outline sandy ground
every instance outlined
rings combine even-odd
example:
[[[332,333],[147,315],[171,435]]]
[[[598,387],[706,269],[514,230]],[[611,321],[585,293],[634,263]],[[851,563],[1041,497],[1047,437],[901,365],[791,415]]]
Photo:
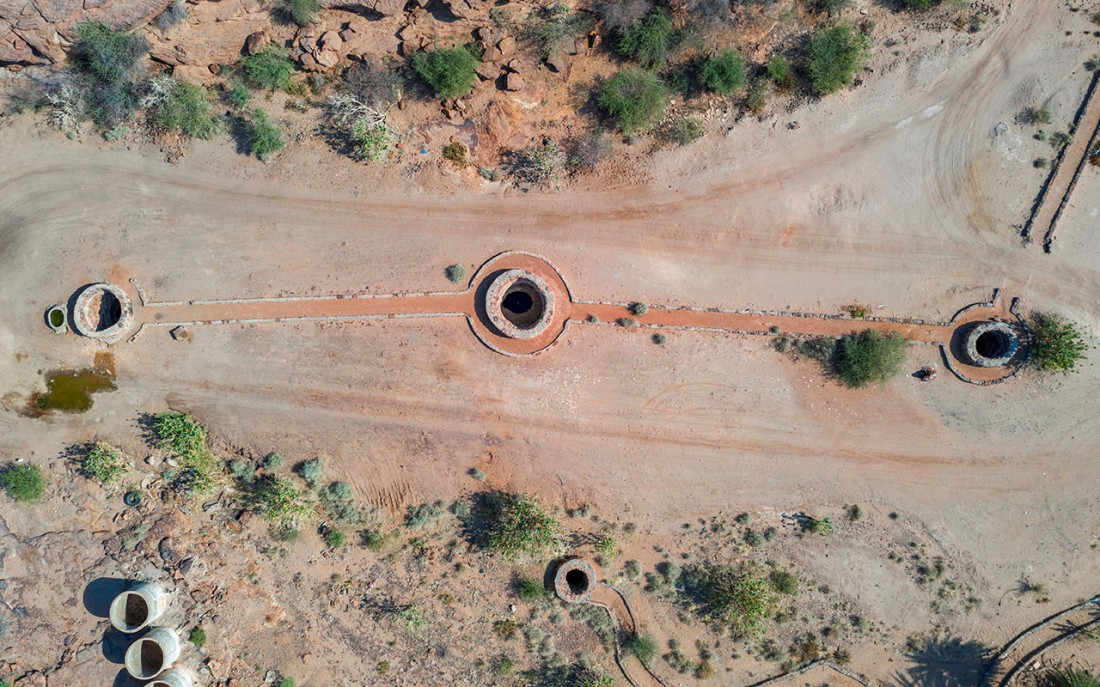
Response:
[[[1081,65],[1096,49],[1088,17],[1096,2],[1077,12],[1039,0],[996,3],[1002,15],[975,38],[948,36],[903,60],[877,49],[873,73],[860,88],[653,158],[647,185],[541,193],[455,188],[445,170],[394,191],[360,186],[351,166],[320,150],[291,151],[268,167],[235,155],[226,141],[200,144],[176,167],[149,151],[67,141],[25,117],[0,132],[0,302],[0,376],[6,410],[0,416],[0,455],[56,466],[65,447],[95,437],[134,436],[136,415],[170,407],[195,413],[221,442],[261,453],[277,449],[293,460],[323,454],[365,501],[396,513],[410,503],[458,495],[467,469],[479,464],[494,485],[539,493],[552,503],[589,502],[666,540],[690,520],[729,510],[822,510],[853,502],[902,514],[952,559],[983,604],[950,624],[957,635],[996,646],[1042,614],[1034,605],[997,602],[1022,576],[1045,581],[1054,609],[1095,593],[1100,525],[1095,510],[1098,367],[1090,363],[1077,375],[977,388],[946,378],[926,386],[904,377],[880,389],[845,392],[808,363],[792,363],[758,339],[683,332],[657,348],[644,334],[608,328],[579,328],[549,355],[529,360],[507,359],[479,346],[458,320],[198,328],[191,343],[174,342],[162,331],[116,348],[119,391],[99,396],[88,414],[31,419],[19,413],[47,369],[90,365],[96,345],[42,327],[42,312],[84,283],[136,277],[157,300],[441,290],[447,263],[475,266],[502,249],[521,249],[552,257],[580,298],[736,308],[786,308],[834,312],[853,300],[880,306],[874,314],[942,319],[1000,286],[1031,308],[1059,311],[1094,331],[1100,326],[1096,172],[1088,170],[1062,223],[1054,255],[1019,245],[1018,228],[1044,174],[1029,165],[1044,147],[1014,118],[1027,105],[1046,103],[1059,123],[1070,120],[1089,76]],[[838,556],[806,554],[817,575],[896,629],[895,640],[937,624],[925,604],[882,571],[882,550],[852,542]],[[904,663],[887,644],[861,658],[860,670],[887,678]],[[33,533],[70,510],[48,501],[42,522],[20,517],[17,525]],[[935,361],[924,349],[912,352],[913,367]]]

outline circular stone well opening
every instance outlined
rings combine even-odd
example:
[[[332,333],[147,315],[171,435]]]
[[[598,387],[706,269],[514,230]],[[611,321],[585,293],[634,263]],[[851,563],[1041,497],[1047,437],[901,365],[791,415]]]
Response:
[[[983,367],[997,367],[1007,365],[1018,351],[1020,343],[1019,336],[1013,328],[1004,322],[993,321],[980,324],[968,333],[965,340],[965,348],[967,357],[972,364]]]
[[[505,337],[517,339],[528,339],[536,337],[546,330],[553,318],[555,301],[553,292],[543,279],[528,271],[516,269],[503,272],[491,282],[485,296],[485,310],[490,321]]]
[[[592,565],[586,560],[579,558],[573,558],[562,563],[557,570],[554,583],[556,595],[562,600],[568,603],[581,603],[587,601],[596,587],[596,576]]]
[[[133,321],[133,310],[130,300],[123,290],[116,285],[105,283],[97,283],[86,287],[78,296],[73,307],[73,325],[77,332],[84,336],[110,342],[120,339],[130,327]]]

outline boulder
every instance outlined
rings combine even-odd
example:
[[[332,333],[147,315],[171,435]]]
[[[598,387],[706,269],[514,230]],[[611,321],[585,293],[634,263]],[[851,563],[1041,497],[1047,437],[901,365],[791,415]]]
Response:
[[[478,65],[476,72],[479,78],[486,81],[496,79],[499,75],[501,69],[499,65],[488,62],[483,62]]]
[[[322,70],[322,68],[312,54],[308,53],[302,53],[298,59],[299,63],[304,70],[313,72]]]
[[[250,34],[245,41],[244,48],[246,55],[254,55],[263,50],[271,43],[270,39],[265,31],[261,30]]]
[[[320,44],[324,50],[328,51],[339,52],[343,47],[343,40],[336,31],[327,31],[320,37]]]
[[[209,67],[197,65],[175,65],[172,69],[172,75],[177,81],[181,81],[199,85],[205,85],[209,84],[214,80],[214,76]],[[170,333],[173,339],[178,341],[182,340],[191,341],[191,333],[189,329],[183,326],[172,329]]]
[[[316,62],[323,67],[328,68],[334,67],[339,63],[340,56],[336,51],[330,50],[322,50],[316,54]]]
[[[507,36],[498,42],[497,46],[502,56],[507,58],[514,54],[516,49],[516,42],[514,37]]]
[[[506,75],[505,86],[506,90],[513,92],[522,91],[526,86],[525,82],[519,73],[511,72]]]

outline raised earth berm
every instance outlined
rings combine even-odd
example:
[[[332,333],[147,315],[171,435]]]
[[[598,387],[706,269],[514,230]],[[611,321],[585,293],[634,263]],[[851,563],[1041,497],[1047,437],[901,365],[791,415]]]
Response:
[[[73,326],[76,332],[86,337],[107,343],[117,342],[129,331],[134,321],[133,305],[127,294],[117,285],[102,282],[89,285],[80,291],[73,306]]]
[[[558,568],[555,574],[554,585],[556,595],[563,601],[567,603],[583,603],[587,601],[597,586],[596,576],[593,566],[586,560],[582,558],[571,558],[563,562]]]
[[[146,687],[193,687],[193,680],[190,673],[181,668],[177,667],[164,672],[151,682],[147,683]]]
[[[112,601],[109,612],[110,621],[113,627],[124,633],[134,633],[148,627],[162,615],[168,604],[167,594],[161,587],[153,583],[145,582],[133,588],[122,592]]]
[[[124,661],[127,672],[136,679],[147,680],[156,677],[172,665],[180,655],[180,641],[177,633],[169,627],[157,627],[133,643],[126,651]]]
[[[529,339],[537,337],[547,329],[555,314],[555,296],[547,283],[542,278],[527,270],[513,269],[502,273],[494,279],[487,290],[485,308],[490,321],[504,336],[515,339]]]

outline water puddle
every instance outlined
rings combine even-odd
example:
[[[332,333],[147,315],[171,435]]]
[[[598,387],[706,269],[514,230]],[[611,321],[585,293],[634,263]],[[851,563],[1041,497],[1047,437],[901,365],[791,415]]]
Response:
[[[42,415],[54,411],[70,413],[84,413],[93,406],[93,393],[115,390],[115,362],[113,354],[108,352],[100,352],[95,355],[93,368],[77,370],[56,370],[46,373],[47,392],[33,395],[31,399],[31,412],[36,415]]]

